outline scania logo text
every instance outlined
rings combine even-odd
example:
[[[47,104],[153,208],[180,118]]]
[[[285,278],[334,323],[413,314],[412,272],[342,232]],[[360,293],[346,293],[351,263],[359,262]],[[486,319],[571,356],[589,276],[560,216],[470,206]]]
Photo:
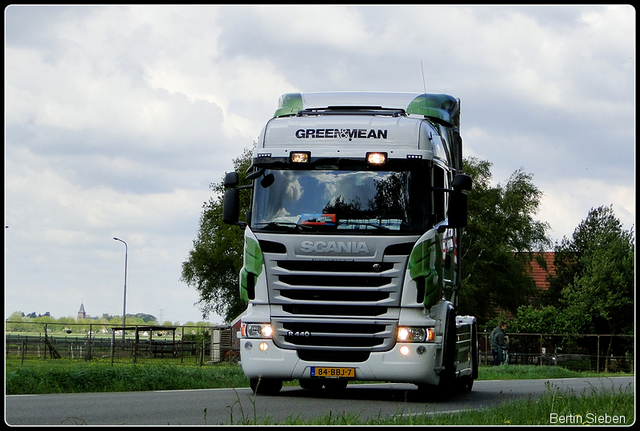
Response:
[[[369,250],[366,242],[344,241],[327,241],[329,242],[321,241],[303,241],[301,244],[301,253],[324,253],[347,254],[361,254],[359,253],[369,254]]]

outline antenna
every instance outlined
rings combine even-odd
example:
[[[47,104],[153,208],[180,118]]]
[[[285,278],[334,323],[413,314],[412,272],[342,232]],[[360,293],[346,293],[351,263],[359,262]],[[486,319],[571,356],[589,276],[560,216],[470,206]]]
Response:
[[[426,86],[425,75],[424,73],[423,62],[421,59],[421,67],[423,84],[425,97],[425,108],[428,108],[428,96]]]
[[[425,94],[427,93],[426,88],[425,76],[424,73],[423,62],[421,59],[421,65],[422,77],[424,90]]]

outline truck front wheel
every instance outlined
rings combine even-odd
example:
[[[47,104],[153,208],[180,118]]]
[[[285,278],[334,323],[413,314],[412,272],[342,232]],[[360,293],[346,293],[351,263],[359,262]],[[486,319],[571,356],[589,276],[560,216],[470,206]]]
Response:
[[[440,373],[440,382],[438,386],[446,391],[450,390],[455,378],[455,364],[454,364],[456,352],[456,326],[455,313],[453,309],[449,309],[447,313],[446,322],[446,329],[444,339],[442,356],[443,356],[442,364],[444,368]]]
[[[317,390],[321,389],[323,385],[322,380],[316,379],[299,379],[299,383],[301,387],[301,388],[309,390]]]
[[[324,383],[324,387],[329,391],[333,391],[335,392],[345,390],[348,384],[348,380],[344,379],[326,379]]]
[[[282,380],[274,379],[269,379],[260,377],[250,379],[250,386],[252,390],[255,394],[264,395],[275,395],[281,390],[282,386]]]
[[[462,377],[458,383],[458,388],[459,392],[464,393],[470,393],[473,387],[474,381],[478,376],[478,347],[477,324],[478,323],[474,322],[471,329],[471,358],[472,374],[469,376]]]

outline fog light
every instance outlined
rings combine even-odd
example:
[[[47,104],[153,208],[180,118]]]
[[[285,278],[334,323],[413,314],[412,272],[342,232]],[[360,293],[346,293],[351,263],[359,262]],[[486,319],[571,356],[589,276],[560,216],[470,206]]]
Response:
[[[265,342],[261,342],[259,345],[259,349],[264,352],[265,351],[269,348],[268,344]]]
[[[419,346],[416,351],[418,355],[422,355],[423,354],[426,352],[426,347],[424,346]]]
[[[410,350],[408,346],[404,345],[402,346],[401,346],[399,350],[401,355],[406,356],[410,353]]]
[[[251,350],[252,348],[252,343],[249,341],[247,341],[244,346],[245,349],[247,350]]]

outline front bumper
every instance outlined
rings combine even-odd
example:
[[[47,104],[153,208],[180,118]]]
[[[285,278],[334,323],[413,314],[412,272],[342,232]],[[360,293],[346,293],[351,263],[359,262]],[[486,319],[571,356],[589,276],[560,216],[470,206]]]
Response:
[[[271,339],[250,339],[242,338],[240,342],[241,365],[244,373],[249,379],[261,377],[286,380],[311,378],[311,367],[338,367],[355,368],[355,380],[382,381],[437,385],[439,381],[438,372],[436,368],[436,357],[440,351],[438,343],[397,343],[391,350],[384,352],[371,352],[368,360],[364,362],[306,361],[300,359],[296,351],[277,347]],[[408,346],[410,352],[406,355],[402,355],[399,350],[403,346]],[[261,350],[260,343],[265,343]]]

